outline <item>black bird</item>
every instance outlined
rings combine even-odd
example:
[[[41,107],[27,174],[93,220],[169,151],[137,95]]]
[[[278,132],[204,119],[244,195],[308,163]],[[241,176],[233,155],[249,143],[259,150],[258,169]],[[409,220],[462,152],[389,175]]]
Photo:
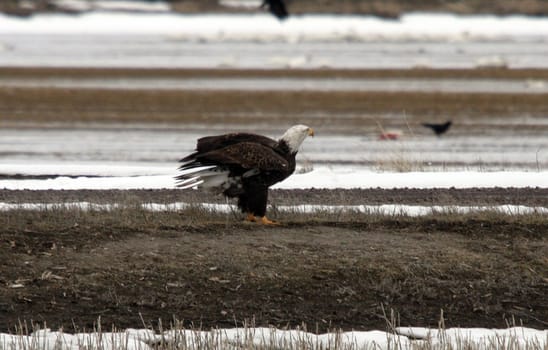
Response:
[[[441,124],[433,123],[422,123],[422,126],[427,127],[432,129],[437,136],[439,136],[445,133],[449,129],[452,124],[452,121],[448,121],[446,122]]]
[[[284,0],[264,0],[263,5],[262,3],[261,8],[267,5],[270,12],[274,15],[280,20],[283,20],[287,18],[289,14],[283,1]]]

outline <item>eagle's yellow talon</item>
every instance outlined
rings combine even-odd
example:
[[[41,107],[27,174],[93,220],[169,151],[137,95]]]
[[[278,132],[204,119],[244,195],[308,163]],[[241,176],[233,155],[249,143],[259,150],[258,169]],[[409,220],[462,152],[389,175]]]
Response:
[[[252,213],[248,213],[244,221],[247,222],[255,222],[263,225],[276,226],[281,224],[277,222],[269,219],[265,216],[263,216],[259,219],[253,214]]]
[[[280,223],[279,222],[273,221],[269,219],[265,216],[263,216],[260,221],[262,223],[260,224],[275,226],[280,225]]]

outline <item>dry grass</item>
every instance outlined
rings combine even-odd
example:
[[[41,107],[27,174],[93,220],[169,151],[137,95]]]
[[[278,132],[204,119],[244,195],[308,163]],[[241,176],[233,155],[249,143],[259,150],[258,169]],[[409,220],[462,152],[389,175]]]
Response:
[[[113,326],[103,327],[99,318],[94,329],[85,331],[88,336],[83,336],[80,330],[74,330],[80,334],[78,339],[70,338],[70,333],[65,333],[65,338],[59,333],[52,333],[47,327],[34,324],[29,327],[27,322],[22,322],[14,328],[17,336],[0,345],[1,350],[47,350],[52,348],[56,350],[71,349],[70,345],[89,350],[101,350],[107,348],[111,350],[144,350],[152,348],[158,350],[222,350],[228,349],[251,350],[313,350],[328,349],[351,350],[361,349],[426,350],[452,350],[456,349],[479,350],[543,350],[542,340],[524,342],[518,338],[519,330],[509,337],[491,336],[480,342],[471,340],[465,333],[450,338],[444,334],[443,319],[442,311],[438,329],[433,329],[434,333],[440,331],[440,336],[432,336],[422,339],[399,337],[397,316],[392,309],[390,316],[385,315],[387,335],[385,339],[367,342],[356,339],[349,341],[341,329],[330,330],[328,334],[318,336],[310,332],[305,324],[295,329],[255,328],[253,320],[241,322],[244,326],[237,329],[227,329],[194,327],[189,328],[176,319],[164,330],[161,320],[156,327],[145,324],[140,336],[133,335]],[[46,341],[48,335],[54,341]],[[60,328],[60,332],[66,331]],[[237,332],[237,336],[232,335]]]
[[[415,159],[402,145],[402,148],[393,152],[390,156],[382,159],[378,159],[376,163],[376,170],[383,172],[416,172],[425,171],[425,167],[422,161]]]

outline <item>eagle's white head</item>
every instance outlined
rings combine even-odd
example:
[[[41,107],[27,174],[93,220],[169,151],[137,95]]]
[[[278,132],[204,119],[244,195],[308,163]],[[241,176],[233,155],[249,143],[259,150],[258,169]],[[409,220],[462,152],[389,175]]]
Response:
[[[308,136],[314,136],[314,130],[306,125],[294,125],[285,132],[281,137],[280,141],[284,141],[287,145],[292,153],[296,153],[304,140]]]

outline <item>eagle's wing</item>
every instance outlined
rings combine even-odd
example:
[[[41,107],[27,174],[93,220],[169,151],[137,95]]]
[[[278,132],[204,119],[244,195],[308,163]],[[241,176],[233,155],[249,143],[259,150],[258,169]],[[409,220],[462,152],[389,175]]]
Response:
[[[234,165],[240,166],[245,169],[258,169],[263,171],[276,170],[286,170],[289,166],[287,160],[271,148],[259,143],[247,142],[242,142],[233,144],[220,149],[197,155],[196,158],[203,164],[235,166]]]
[[[248,133],[232,133],[223,135],[202,137],[197,141],[197,145],[196,150],[199,152],[207,152],[215,149],[219,149],[230,145],[238,143],[247,142],[259,143],[265,146],[270,147],[274,147],[277,145],[277,141],[261,135],[252,134]]]
[[[232,145],[245,142],[249,142],[258,143],[269,148],[273,148],[277,146],[277,141],[261,135],[246,133],[231,133],[229,134],[201,137],[203,138],[198,139],[196,149],[194,153],[188,155],[180,160],[180,162],[188,164],[182,166],[185,167],[196,160],[198,156],[225,148]],[[198,162],[195,166],[202,166]]]

